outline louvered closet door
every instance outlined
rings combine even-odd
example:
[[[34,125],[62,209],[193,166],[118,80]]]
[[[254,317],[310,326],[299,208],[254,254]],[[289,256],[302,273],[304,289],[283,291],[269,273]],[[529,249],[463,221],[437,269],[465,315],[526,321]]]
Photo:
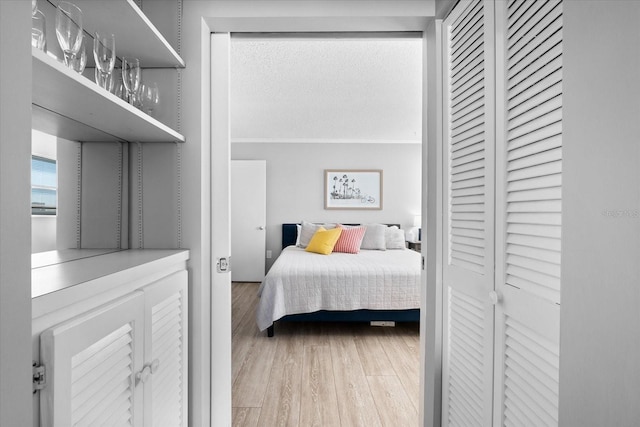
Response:
[[[188,386],[187,375],[187,304],[187,271],[181,271],[165,278],[143,289],[145,296],[145,321],[147,328],[145,339],[145,362],[152,367],[152,372],[145,384],[145,426],[187,427],[187,390]]]
[[[445,21],[444,54],[445,103],[444,162],[445,177],[443,181],[445,198],[444,215],[448,222],[443,240],[445,264],[443,271],[444,290],[443,425],[472,427],[490,425],[492,417],[493,345],[493,306],[488,302],[494,279],[494,172],[494,115],[493,3],[478,1],[461,1]]]
[[[561,210],[562,134],[562,2],[558,0],[544,1],[512,0],[507,2],[496,2],[497,50],[497,83],[499,96],[497,100],[498,122],[497,149],[497,205],[496,286],[503,299],[496,309],[495,410],[494,426],[553,426],[558,424],[558,406]]]
[[[143,358],[143,294],[138,292],[56,326],[41,334],[41,361],[47,369],[47,385],[41,392],[42,426],[66,427],[73,426],[142,426],[142,387],[136,387],[135,373],[141,371]]]

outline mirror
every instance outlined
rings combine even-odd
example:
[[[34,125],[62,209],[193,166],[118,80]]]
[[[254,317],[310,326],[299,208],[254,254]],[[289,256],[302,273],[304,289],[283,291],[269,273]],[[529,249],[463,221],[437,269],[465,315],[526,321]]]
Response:
[[[126,248],[128,241],[128,175],[129,143],[101,142],[83,143],[67,140],[32,130],[32,155],[36,166],[32,167],[32,253],[75,248]],[[41,194],[45,197],[41,201],[33,197]]]
[[[56,249],[57,199],[57,188],[58,184],[57,167],[57,138],[32,129],[31,194],[32,236],[32,253],[42,252]]]

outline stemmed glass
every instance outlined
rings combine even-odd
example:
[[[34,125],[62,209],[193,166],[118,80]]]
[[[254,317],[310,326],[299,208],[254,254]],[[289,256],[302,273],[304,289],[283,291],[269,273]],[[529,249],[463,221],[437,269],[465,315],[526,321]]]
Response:
[[[46,19],[43,13],[38,9],[37,4],[37,0],[32,0],[32,46],[37,48],[43,51],[46,51]]]
[[[146,82],[141,85],[140,92],[141,101],[143,109],[147,114],[152,115],[156,106],[158,105],[159,101],[159,93],[157,83],[153,82]]]
[[[85,44],[84,43],[84,37],[82,37],[81,40],[80,50],[74,55],[70,56],[68,60],[69,62],[69,67],[78,73],[82,74],[85,68],[87,60]]]
[[[122,57],[122,80],[127,93],[127,97],[130,104],[133,105],[135,101],[135,94],[138,92],[141,79],[141,71],[139,61],[137,58],[127,57]]]
[[[80,9],[72,3],[62,1],[57,5],[56,16],[56,33],[58,41],[64,54],[64,62],[69,67],[69,59],[77,54],[81,47],[83,34],[82,13]]]
[[[110,75],[112,93],[117,96],[117,97],[126,101],[126,90],[123,83],[122,78],[122,74],[121,70],[118,70],[114,68],[114,72]]]
[[[105,34],[96,32],[95,35],[93,45],[93,53],[96,64],[95,75],[96,83],[101,87],[107,90],[110,90],[113,83],[113,79],[109,79],[113,71],[116,57],[115,52],[115,36],[112,34]]]

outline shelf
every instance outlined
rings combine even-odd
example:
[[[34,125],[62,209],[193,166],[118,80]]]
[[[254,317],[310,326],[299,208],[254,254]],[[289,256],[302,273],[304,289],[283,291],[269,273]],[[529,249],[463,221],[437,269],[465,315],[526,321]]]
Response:
[[[185,142],[184,136],[117,97],[83,76],[75,72],[38,49],[32,47],[33,80],[32,105],[33,103],[32,127],[43,132],[74,141],[91,142],[119,141],[140,142]]]
[[[118,57],[131,56],[138,58],[142,68],[161,68],[170,67],[181,68],[185,66],[185,62],[132,0],[111,0],[107,1],[85,0],[74,0],[73,2],[82,10],[83,18],[83,25],[86,31],[93,35],[95,31],[114,34],[116,41],[116,52]]]

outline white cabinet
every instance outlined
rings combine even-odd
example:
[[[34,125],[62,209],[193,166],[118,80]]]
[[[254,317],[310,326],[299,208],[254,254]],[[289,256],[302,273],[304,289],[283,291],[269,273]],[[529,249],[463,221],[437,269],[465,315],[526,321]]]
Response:
[[[40,395],[42,426],[80,426],[113,425],[150,426],[158,425],[187,426],[187,271],[178,271],[134,292],[47,329],[40,335],[41,363],[45,368],[47,382]]]
[[[135,108],[97,85],[94,81],[72,71],[54,58],[36,49],[32,49],[32,128],[78,143],[69,143],[73,167],[68,171],[74,186],[67,211],[74,215],[65,235],[67,242],[59,246],[76,248],[54,252],[43,264],[32,263],[32,330],[33,360],[47,370],[45,387],[34,395],[34,425],[156,425],[166,420],[171,426],[187,425],[187,250],[167,250],[181,246],[179,237],[145,242],[142,233],[143,203],[163,204],[163,212],[181,212],[178,205],[180,184],[179,146],[186,138],[173,128]],[[101,31],[115,33],[118,58],[128,55],[140,58],[142,67],[161,69],[152,73],[178,74],[175,69],[185,67],[185,62],[132,0],[76,0],[84,15],[85,36]],[[180,230],[180,217],[160,216],[149,229]],[[46,9],[48,24],[54,23],[52,3],[42,1],[38,4]],[[143,176],[148,183],[162,182],[163,188],[153,192],[157,187],[142,184]],[[126,250],[129,240],[139,242],[137,250]],[[55,50],[55,32],[49,31],[49,45]],[[134,212],[139,223],[129,224],[129,212]],[[135,153],[135,167],[129,167],[128,158]],[[142,158],[143,144],[148,148],[146,164]],[[177,198],[167,194],[167,188],[173,188]],[[59,214],[58,225],[69,222]],[[175,88],[175,83],[165,85],[167,92]],[[127,236],[138,229],[140,236]],[[173,121],[165,114],[164,123]],[[101,168],[92,167],[101,162]]]

